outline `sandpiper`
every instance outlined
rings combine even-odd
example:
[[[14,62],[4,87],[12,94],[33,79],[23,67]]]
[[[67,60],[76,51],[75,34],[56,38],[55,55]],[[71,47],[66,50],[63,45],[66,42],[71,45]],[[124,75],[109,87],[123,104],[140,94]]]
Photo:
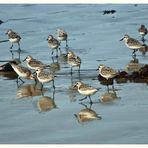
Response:
[[[60,44],[60,42],[51,35],[49,35],[47,39],[49,48],[53,49],[52,50],[52,53],[51,53],[53,57],[53,55],[55,48],[57,53],[56,54],[57,58],[58,56],[58,51],[59,49],[61,53]]]
[[[21,77],[27,79],[31,80],[35,80],[35,78],[29,69],[25,67],[21,66],[11,63],[10,64],[14,70],[17,74],[18,76],[17,82],[18,84],[18,79],[22,81],[23,84],[24,82],[21,78]]]
[[[8,36],[9,40],[12,44],[10,48],[11,50],[13,47],[13,43],[17,43],[18,45],[18,50],[20,50],[20,42],[21,38],[19,34],[15,32],[10,29],[8,29],[6,33]]]
[[[136,56],[135,52],[139,50],[137,49],[139,49],[143,46],[142,45],[139,41],[135,39],[130,37],[130,36],[126,34],[120,41],[124,40],[125,44],[128,48],[133,50],[133,56]]]
[[[141,26],[138,30],[139,34],[143,37],[142,38],[143,43],[145,41],[144,38],[144,37],[148,32],[147,27],[146,29],[145,25],[141,25]]]
[[[38,60],[33,58],[33,57],[29,55],[22,61],[27,61],[27,64],[28,68],[35,70],[40,69],[38,68],[43,68],[50,67],[50,65],[47,65]]]
[[[56,31],[57,39],[61,42],[62,41],[66,41],[66,49],[68,47],[67,40],[68,36],[67,32],[66,32],[62,29],[58,28]]]
[[[79,67],[78,73],[79,72],[80,73],[81,60],[79,56],[78,58],[78,56],[73,53],[75,52],[69,51],[67,56],[68,58],[67,57],[67,62],[71,67],[71,75],[72,73],[72,68],[75,67]]]
[[[14,72],[14,70],[10,64],[11,63],[16,64],[17,65],[21,63],[19,59],[14,59],[11,61],[1,61],[4,62],[8,62],[2,65],[0,65],[0,72]]]
[[[90,104],[92,104],[93,103],[91,99],[91,95],[95,94],[98,90],[97,89],[87,85],[82,82],[77,82],[74,87],[77,87],[78,92],[81,94],[86,96],[87,97],[83,98],[79,100],[81,101],[87,98],[88,96],[90,100]]]
[[[40,68],[36,70],[37,76],[38,81],[42,84],[41,91],[43,88],[43,84],[46,83],[51,82],[52,80],[53,84],[53,88],[55,89],[54,81],[54,77],[55,77],[51,72],[47,72],[43,70],[45,69]]]
[[[117,71],[109,67],[104,66],[106,65],[100,64],[97,70],[99,70],[99,74],[108,81],[109,79],[113,79],[118,73]],[[108,84],[107,82],[107,86],[108,88]],[[109,91],[109,88],[108,89]],[[113,89],[114,89],[114,88],[113,87]]]
[[[117,74],[116,70],[113,69],[109,67],[104,66],[106,65],[100,64],[97,70],[99,70],[99,74],[103,77],[108,80],[109,79],[114,78]]]

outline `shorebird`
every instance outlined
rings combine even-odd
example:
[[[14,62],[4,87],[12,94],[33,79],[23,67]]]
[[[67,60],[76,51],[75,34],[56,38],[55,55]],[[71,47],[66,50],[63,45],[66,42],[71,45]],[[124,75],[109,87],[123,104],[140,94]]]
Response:
[[[23,61],[27,61],[27,67],[31,69],[36,70],[40,68],[43,68],[50,67],[50,65],[47,65],[38,60],[34,59],[32,56],[28,55]]]
[[[68,36],[67,31],[66,33],[63,29],[59,29],[59,27],[56,31],[57,38],[61,43],[61,41],[65,41],[66,43],[66,50],[68,46],[67,41]]]
[[[80,101],[85,100],[83,99],[87,99],[87,97],[89,97],[90,103],[91,105],[93,103],[91,99],[91,95],[95,94],[98,90],[97,89],[87,85],[82,82],[78,82],[73,86],[76,87],[77,87],[78,92],[81,94],[86,96],[86,97],[79,100]]]
[[[55,49],[57,53],[56,54],[57,58],[58,56],[58,51],[59,49],[61,53],[61,50],[59,46],[60,46],[60,42],[51,35],[49,35],[47,39],[49,48],[53,49],[52,50],[51,56],[52,54],[52,57]]]
[[[113,69],[109,67],[104,66],[106,65],[100,64],[97,70],[99,70],[99,74],[103,77],[108,80],[109,79],[114,78],[117,74],[116,70]]]
[[[0,72],[14,72],[14,70],[10,64],[11,63],[16,64],[17,65],[21,63],[19,59],[15,59],[11,61],[0,61],[3,62],[8,62],[2,65],[0,65]]]
[[[31,80],[35,80],[35,78],[29,69],[25,67],[21,66],[11,63],[10,64],[14,70],[17,74],[18,76],[17,83],[18,85],[18,80],[21,80],[22,84],[23,83],[25,82],[20,78],[23,78]]]
[[[6,33],[8,36],[9,40],[12,44],[10,47],[11,50],[13,47],[13,43],[17,43],[18,45],[18,50],[20,50],[20,42],[21,38],[19,34],[15,32],[10,29],[8,29]]]
[[[110,79],[112,79],[118,74],[117,71],[109,67],[104,66],[106,65],[101,64],[99,65],[97,70],[99,70],[99,74],[108,81]],[[108,86],[108,85],[107,84],[107,86]]]
[[[78,58],[78,56],[73,53],[75,52],[69,51],[67,55],[67,62],[71,67],[71,74],[72,76],[73,68],[74,67],[79,67],[78,72],[80,73],[81,60],[79,56]]]
[[[141,26],[138,30],[139,34],[143,37],[142,38],[143,43],[145,41],[144,37],[148,32],[147,27],[146,29],[145,25],[141,25]]]
[[[142,45],[139,41],[135,39],[130,37],[130,36],[126,34],[120,41],[124,40],[125,44],[129,49],[133,50],[133,56],[136,56],[135,52],[139,50],[137,49],[139,49],[143,46]]]
[[[43,87],[43,84],[46,83],[51,82],[52,80],[53,84],[53,88],[55,89],[54,81],[54,77],[55,77],[52,73],[44,71],[44,69],[40,68],[36,70],[37,77],[38,81],[42,84],[41,89],[42,91]]]

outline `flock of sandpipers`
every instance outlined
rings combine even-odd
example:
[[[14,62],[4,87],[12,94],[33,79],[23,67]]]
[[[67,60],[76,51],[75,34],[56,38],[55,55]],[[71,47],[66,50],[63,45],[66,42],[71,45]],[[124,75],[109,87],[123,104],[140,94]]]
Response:
[[[54,78],[56,77],[54,72],[50,71],[45,71],[51,66],[43,63],[43,62],[36,59],[30,55],[29,55],[22,61],[26,61],[26,63],[27,67],[15,64],[10,62],[10,64],[18,76],[17,82],[17,84],[19,80],[23,83],[24,83],[24,79],[23,81],[22,78],[26,79],[35,80],[35,82],[39,81],[42,85],[41,86],[41,91],[43,88],[44,83],[52,82],[53,86],[54,90],[55,89]],[[78,67],[78,71],[80,75],[81,68],[80,70],[81,64],[81,58],[74,53],[74,51],[68,49],[68,36],[67,32],[64,31],[64,29],[57,29],[56,32],[56,37],[52,36],[54,35],[49,35],[47,39],[49,48],[51,49],[51,56],[53,57],[55,51],[56,53],[56,57],[58,57],[60,51],[61,54],[61,42],[64,41],[66,42],[66,52],[67,62],[71,68],[71,75],[73,72],[73,67]],[[89,86],[81,81],[77,81],[74,86],[78,91],[80,94],[85,96],[85,98],[79,100],[81,101],[87,98],[88,97],[90,101],[90,104],[92,104],[91,95],[95,94],[98,90],[98,89],[91,86]],[[126,34],[120,41],[124,40],[125,45],[130,49],[133,51],[133,56],[136,56],[136,52],[142,47],[144,43],[142,43]],[[98,66],[98,69],[96,68],[101,76],[107,80],[112,79],[118,74],[118,72],[112,68],[106,66],[102,64]],[[18,50],[21,50],[20,46],[21,36],[17,33],[9,29],[6,33],[8,36],[10,43],[12,44],[10,48],[11,49],[13,48],[13,44],[16,43],[18,44]],[[142,24],[138,31],[142,37],[142,41],[144,42],[145,41],[144,36],[148,33],[147,28],[143,25]]]

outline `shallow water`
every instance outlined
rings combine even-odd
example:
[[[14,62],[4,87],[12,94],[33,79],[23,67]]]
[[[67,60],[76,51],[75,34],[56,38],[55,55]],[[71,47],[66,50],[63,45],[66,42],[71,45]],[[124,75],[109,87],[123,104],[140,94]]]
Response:
[[[56,85],[55,93],[51,84],[45,84],[43,93],[35,86],[33,81],[25,80],[25,84],[17,88],[16,79],[11,79],[1,74],[0,81],[0,143],[10,144],[27,144],[37,143],[42,144],[104,144],[128,144],[132,143],[139,144],[147,144],[148,134],[148,102],[147,95],[148,86],[144,83],[129,83],[114,84],[116,91],[117,99],[112,100],[111,102],[103,103],[99,101],[100,97],[107,91],[107,86],[101,85],[97,78],[98,74],[96,70],[99,64],[104,64],[112,67],[118,70],[125,69],[126,65],[132,60],[131,52],[123,43],[118,41],[127,33],[133,37],[140,40],[140,36],[137,30],[142,23],[147,26],[148,22],[147,16],[148,10],[148,5],[142,5],[108,4],[85,5],[75,4],[62,4],[56,5],[52,4],[44,5],[1,5],[0,6],[1,20],[5,22],[0,25],[0,40],[8,39],[5,35],[6,30],[10,28],[20,33],[22,38],[21,43],[22,52],[20,54],[21,61],[28,55],[32,55],[33,57],[42,61],[48,64],[52,63],[51,52],[48,47],[46,39],[49,34],[55,34],[55,30],[60,27],[64,28],[69,34],[68,43],[69,47],[77,54],[81,57],[82,61],[80,79],[84,82],[97,88],[101,88],[96,94],[92,96],[93,104],[90,108],[102,117],[102,119],[83,123],[79,123],[74,114],[78,113],[86,107],[81,105],[79,99],[83,97],[76,92],[70,89],[73,83],[79,80],[77,69],[74,70],[73,78],[70,74],[70,68],[64,60],[64,57],[60,56],[58,60],[60,66],[60,70],[56,72],[55,87]],[[45,112],[41,112],[37,105],[43,94],[46,96],[53,98],[56,107]],[[0,56],[1,60],[11,60],[12,56],[9,50],[10,43],[0,43]],[[148,54],[144,56],[138,51],[137,56],[139,63],[148,64]],[[114,9],[118,12],[113,14],[103,15],[103,11]],[[88,99],[82,102],[89,108],[90,107]],[[19,57],[17,52],[14,52],[14,59]],[[64,44],[62,42],[62,50],[65,54]],[[13,49],[18,49],[16,44]],[[145,40],[148,40],[147,35]],[[27,64],[21,63],[25,66]]]

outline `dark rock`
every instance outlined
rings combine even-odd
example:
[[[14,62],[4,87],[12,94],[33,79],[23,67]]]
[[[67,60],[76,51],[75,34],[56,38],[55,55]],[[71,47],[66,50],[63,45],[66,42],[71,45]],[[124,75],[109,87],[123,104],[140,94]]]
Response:
[[[0,21],[0,24],[4,23],[1,19]]]
[[[106,14],[113,14],[117,11],[115,10],[104,10],[103,12],[104,16]]]
[[[137,71],[129,72],[129,73],[123,70],[124,71],[119,71],[116,77],[114,78],[117,83],[125,83],[129,82],[142,83],[147,83],[148,85],[148,64],[146,64],[146,65],[142,67]],[[112,85],[113,83],[113,79],[109,79],[108,82],[106,79],[99,75],[98,78],[98,79],[102,85]]]
[[[98,75],[98,79],[102,85],[113,85],[113,79],[109,79],[107,80],[100,75]]]

